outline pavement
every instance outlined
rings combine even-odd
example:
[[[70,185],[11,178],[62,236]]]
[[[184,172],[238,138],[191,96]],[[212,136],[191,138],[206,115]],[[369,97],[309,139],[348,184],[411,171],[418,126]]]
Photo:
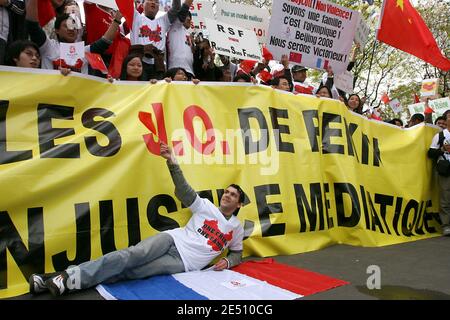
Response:
[[[302,300],[450,300],[450,237],[439,236],[434,238],[400,244],[381,247],[357,247],[346,245],[336,245],[316,251],[288,256],[278,256],[272,257],[278,262],[298,267],[350,282],[350,284],[302,298]],[[27,294],[12,298],[9,300],[104,300],[95,289],[87,289],[57,298],[53,298],[50,294],[43,294],[34,296]],[[248,257],[244,260],[262,258]]]

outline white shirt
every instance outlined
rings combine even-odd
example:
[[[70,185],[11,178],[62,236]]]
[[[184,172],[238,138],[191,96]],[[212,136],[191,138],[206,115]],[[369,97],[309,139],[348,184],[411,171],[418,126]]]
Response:
[[[152,20],[148,18],[143,14],[140,14],[135,8],[134,12],[133,25],[132,29],[130,33],[130,41],[132,46],[137,44],[144,45],[151,44],[163,52],[167,51],[166,50],[166,35],[171,24],[167,14],[161,16]],[[144,57],[143,61],[150,64],[154,64],[153,59],[151,59]]]
[[[176,67],[180,67],[185,69],[188,73],[194,74],[193,69],[193,55],[191,47],[191,43],[190,30],[185,28],[181,22],[177,19],[172,25],[169,30],[167,37],[168,68],[169,69]]]
[[[439,133],[437,133],[433,138],[431,143],[430,148],[436,149],[440,149],[441,147],[439,144]],[[450,133],[448,129],[444,129],[443,131],[444,137],[445,139],[443,140],[448,139],[450,142]],[[445,152],[443,156],[444,156],[445,159],[450,160],[450,154],[449,152]]]
[[[190,207],[193,214],[185,227],[164,231],[173,237],[175,244],[184,264],[186,272],[196,270],[200,270],[207,265],[227,248],[234,251],[238,251],[243,250],[243,242],[244,230],[239,220],[233,215],[228,221],[215,205],[207,199],[201,198],[197,195],[195,200]]]

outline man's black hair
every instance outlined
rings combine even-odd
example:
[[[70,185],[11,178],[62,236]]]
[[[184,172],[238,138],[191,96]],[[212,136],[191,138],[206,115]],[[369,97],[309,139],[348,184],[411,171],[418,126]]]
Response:
[[[64,13],[56,17],[56,19],[54,25],[55,29],[60,29],[62,22],[66,20],[70,17],[70,15],[66,13]]]
[[[244,192],[239,185],[235,184],[230,184],[229,187],[232,187],[236,189],[239,193],[239,201],[242,205],[244,202],[245,198],[245,194]],[[238,207],[233,213],[234,216],[237,216],[238,212],[239,214],[240,207]]]

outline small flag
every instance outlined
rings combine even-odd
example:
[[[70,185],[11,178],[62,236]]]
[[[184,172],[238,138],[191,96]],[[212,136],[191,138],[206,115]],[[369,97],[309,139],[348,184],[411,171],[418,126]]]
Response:
[[[89,52],[85,52],[85,58],[86,58],[93,69],[100,70],[103,74],[107,74],[108,72],[108,70],[100,54],[96,53]]]
[[[420,103],[420,99],[418,95],[414,93],[414,102],[416,103]]]
[[[426,103],[424,111],[424,114],[431,114],[435,112],[428,104],[429,103]]]
[[[254,67],[257,62],[258,61],[248,60],[243,60],[240,64],[239,66],[241,70],[242,70],[247,74],[248,74],[252,71]]]
[[[290,52],[289,59],[289,61],[297,63],[301,63],[302,59],[302,54],[294,52]]]
[[[274,59],[272,53],[264,46],[263,45],[262,51],[262,55],[264,59],[265,59],[267,63],[268,62]]]
[[[269,83],[271,81],[272,77],[272,76],[269,71],[265,70],[262,70],[258,75],[261,80],[266,83]]]
[[[324,60],[320,58],[318,58],[316,63],[316,67],[319,69],[327,69],[329,65],[329,61],[328,60]]]
[[[383,94],[381,98],[381,100],[384,104],[388,104],[390,100],[390,99],[387,93],[386,92],[384,93]]]
[[[132,29],[134,16],[134,1],[132,0],[115,0],[116,3],[119,10],[125,19],[130,29]]]

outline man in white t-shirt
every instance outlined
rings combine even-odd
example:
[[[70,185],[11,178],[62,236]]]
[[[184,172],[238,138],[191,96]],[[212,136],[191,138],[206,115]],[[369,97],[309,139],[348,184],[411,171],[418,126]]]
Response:
[[[31,294],[39,293],[49,290],[54,295],[58,296],[66,292],[93,287],[100,283],[106,282],[110,283],[121,280],[138,279],[160,274],[172,274],[197,270],[201,270],[228,248],[228,257],[221,258],[214,266],[214,270],[218,271],[233,267],[241,262],[242,257],[244,230],[236,215],[243,203],[245,195],[239,186],[233,184],[226,188],[220,200],[220,206],[217,207],[207,199],[200,198],[186,181],[171,149],[166,144],[161,143],[160,152],[162,157],[166,159],[171,176],[175,186],[175,194],[180,201],[192,211],[193,215],[185,226],[165,231],[145,239],[134,246],[121,250],[111,252],[95,260],[86,262],[76,266],[72,266],[61,272],[42,274],[33,274],[29,280]]]
[[[60,43],[74,43],[78,40],[78,35],[81,30],[76,29],[74,21],[70,15],[66,13],[59,16],[55,19],[55,30],[58,40],[50,39],[39,25],[38,12],[38,0],[28,0],[26,6],[26,24],[31,40],[38,45],[40,52],[43,69],[59,69],[65,74],[71,70],[83,73],[88,75],[88,62],[86,58],[78,59],[75,65],[69,65],[62,59],[60,59]],[[120,22],[122,17],[121,13],[117,11],[114,16],[114,20],[101,38],[91,44],[85,47],[85,51],[89,52],[102,54],[107,50],[112,43],[119,28]]]
[[[192,18],[191,13],[187,11],[187,17],[180,16],[172,25],[169,30],[167,37],[168,70],[176,67],[185,69],[188,74],[188,78],[190,79],[194,77],[193,66],[193,58],[194,44],[191,35],[191,24]]]
[[[428,151],[428,157],[438,162],[436,165],[438,173],[438,179],[440,191],[440,208],[439,213],[442,225],[442,231],[444,236],[450,236],[450,133],[448,128],[450,128],[450,111],[446,111],[443,116],[446,118],[447,128],[435,135]],[[445,163],[448,166],[440,166]],[[443,161],[443,163],[439,163],[439,161]]]
[[[164,63],[166,50],[166,35],[172,23],[176,21],[180,10],[182,9],[180,0],[172,0],[172,5],[170,10],[165,14],[157,16],[159,9],[159,0],[145,0],[143,4],[144,11],[141,15],[135,8],[134,10],[133,25],[130,34],[131,45],[136,47],[143,46],[143,54],[144,80],[157,79],[163,79],[165,72],[165,67]],[[189,11],[189,7],[193,0],[186,0],[187,4],[183,5],[183,10]]]

